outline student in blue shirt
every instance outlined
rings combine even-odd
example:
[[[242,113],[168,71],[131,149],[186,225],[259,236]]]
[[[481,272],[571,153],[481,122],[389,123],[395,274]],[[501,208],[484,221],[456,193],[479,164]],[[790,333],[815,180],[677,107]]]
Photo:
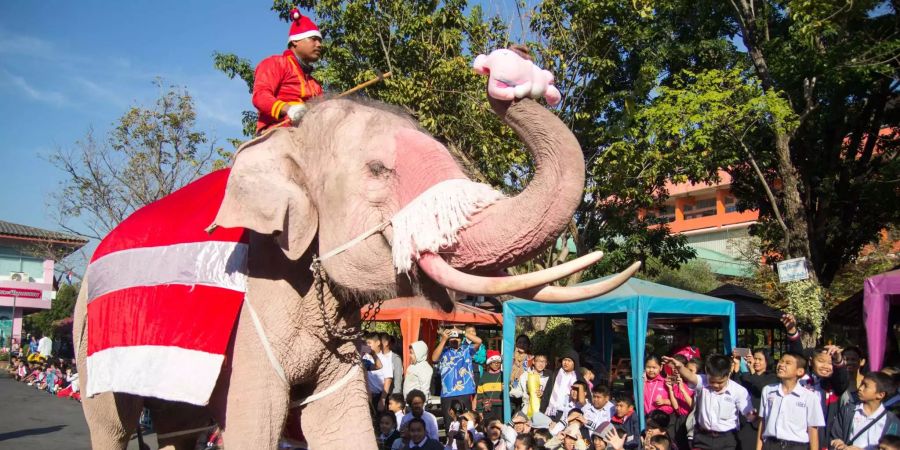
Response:
[[[455,401],[467,408],[472,406],[472,398],[476,390],[476,386],[473,371],[473,357],[483,342],[476,334],[474,327],[466,328],[465,333],[456,328],[443,330],[441,338],[432,355],[432,361],[438,363],[441,376],[441,407],[444,417],[448,417],[448,410]]]

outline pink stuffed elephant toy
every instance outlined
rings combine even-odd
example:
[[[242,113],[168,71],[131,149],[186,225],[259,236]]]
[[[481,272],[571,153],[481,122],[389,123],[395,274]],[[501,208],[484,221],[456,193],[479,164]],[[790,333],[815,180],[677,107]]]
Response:
[[[488,92],[491,97],[501,100],[511,100],[524,97],[537,98],[543,95],[549,105],[554,106],[560,102],[561,96],[559,91],[553,84],[554,77],[549,71],[540,69],[534,63],[507,49],[493,50],[490,55],[478,55],[474,61],[473,68],[477,73],[489,75]]]

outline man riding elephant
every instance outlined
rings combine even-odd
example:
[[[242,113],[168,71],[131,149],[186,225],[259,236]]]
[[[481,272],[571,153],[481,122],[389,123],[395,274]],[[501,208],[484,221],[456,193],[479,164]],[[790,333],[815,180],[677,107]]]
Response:
[[[307,109],[305,102],[314,97],[322,95],[323,91],[321,85],[312,76],[312,64],[318,61],[321,57],[322,36],[316,24],[308,17],[304,16],[295,8],[290,12],[291,23],[287,48],[281,55],[272,55],[264,60],[256,67],[252,101],[258,112],[257,135],[271,128],[285,126],[296,125]]]

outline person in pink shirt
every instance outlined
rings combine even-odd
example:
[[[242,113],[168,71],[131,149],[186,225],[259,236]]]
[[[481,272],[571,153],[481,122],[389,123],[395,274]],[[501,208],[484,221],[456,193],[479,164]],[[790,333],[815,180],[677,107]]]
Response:
[[[659,357],[651,355],[645,359],[644,384],[644,410],[646,415],[653,411],[659,410],[667,414],[674,413],[673,402],[670,393],[666,386],[666,379],[662,373],[662,366]]]

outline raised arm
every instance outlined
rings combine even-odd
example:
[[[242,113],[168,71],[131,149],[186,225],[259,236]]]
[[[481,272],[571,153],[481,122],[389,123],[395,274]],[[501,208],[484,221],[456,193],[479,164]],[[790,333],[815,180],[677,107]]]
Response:
[[[662,356],[662,364],[666,364],[671,363],[675,367],[679,374],[688,384],[692,386],[696,386],[699,380],[697,376],[682,363],[676,359],[666,356]]]
[[[472,343],[473,350],[478,350],[482,343],[482,339],[477,336],[475,326],[467,326],[465,330],[465,335],[468,340]]]
[[[432,354],[431,358],[433,363],[438,363],[446,343],[449,338],[451,330],[449,329],[444,329],[441,334],[441,338],[438,344]]]

